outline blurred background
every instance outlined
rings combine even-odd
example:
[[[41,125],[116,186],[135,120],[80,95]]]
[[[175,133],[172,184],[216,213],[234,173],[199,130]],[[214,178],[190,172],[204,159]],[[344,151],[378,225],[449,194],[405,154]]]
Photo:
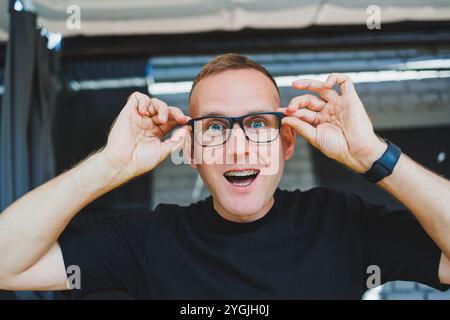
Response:
[[[203,65],[214,55],[229,52],[246,54],[263,65],[274,75],[281,89],[283,105],[300,93],[289,88],[292,80],[302,76],[323,79],[331,72],[343,72],[350,75],[373,121],[377,133],[393,141],[415,160],[449,179],[450,171],[450,0],[349,1],[343,0],[165,0],[28,0],[16,1],[0,0],[0,210],[23,194],[72,166],[105,144],[109,128],[130,94],[137,90],[187,110],[187,99],[192,80]],[[72,223],[90,223],[101,216],[126,214],[134,210],[151,209],[161,202],[187,204],[209,195],[196,173],[186,165],[175,165],[168,159],[154,171],[102,197],[81,211]],[[305,190],[318,185],[326,185],[358,194],[374,203],[382,203],[394,209],[402,206],[379,189],[320,154],[299,137],[295,156],[288,162],[281,188]],[[365,299],[450,299],[450,292],[441,293],[418,283],[396,281],[366,292]],[[63,299],[58,292],[0,292],[0,299]],[[105,293],[102,297],[124,297],[113,293]]]

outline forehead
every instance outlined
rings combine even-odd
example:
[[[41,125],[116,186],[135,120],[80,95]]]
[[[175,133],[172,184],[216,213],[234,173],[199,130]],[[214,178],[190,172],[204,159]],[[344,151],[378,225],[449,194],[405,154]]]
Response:
[[[243,70],[231,70],[209,76],[198,82],[192,93],[189,109],[191,117],[199,117],[211,113],[233,116],[239,116],[248,113],[258,111],[272,111],[281,105],[277,90],[274,85],[268,77],[259,71],[251,69],[245,69]]]

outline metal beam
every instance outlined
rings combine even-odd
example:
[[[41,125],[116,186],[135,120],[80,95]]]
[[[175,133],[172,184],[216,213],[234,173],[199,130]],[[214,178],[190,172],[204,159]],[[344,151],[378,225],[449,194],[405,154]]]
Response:
[[[283,51],[331,50],[347,49],[352,50],[384,48],[400,48],[406,46],[425,46],[444,45],[449,46],[450,40],[450,20],[440,22],[407,22],[384,24],[381,30],[369,30],[364,26],[318,26],[302,29],[274,30],[252,30],[248,29],[235,32],[213,32],[192,34],[127,36],[77,37],[65,38],[63,45],[63,56],[65,60],[73,60],[96,57],[105,57],[112,58],[125,57],[129,58],[134,57],[165,55],[200,54],[212,54],[235,51],[252,53]]]

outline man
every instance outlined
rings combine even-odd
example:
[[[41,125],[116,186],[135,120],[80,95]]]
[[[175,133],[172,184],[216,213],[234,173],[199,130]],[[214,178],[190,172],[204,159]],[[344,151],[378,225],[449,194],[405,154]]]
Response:
[[[0,216],[0,288],[12,290],[70,290],[75,298],[101,290],[122,290],[137,298],[232,298],[236,299],[283,298],[336,298],[359,299],[370,286],[372,270],[378,271],[381,283],[397,279],[418,281],[442,290],[450,283],[450,182],[426,169],[377,136],[350,79],[343,74],[331,74],[325,82],[304,79],[292,82],[293,88],[318,93],[294,97],[287,107],[281,107],[278,89],[271,75],[261,66],[245,57],[233,53],[217,57],[205,65],[193,83],[190,98],[190,118],[177,108],[140,93],[133,93],[113,125],[105,147],[73,168],[25,195],[6,209]],[[215,161],[191,161],[211,193],[211,197],[186,207],[162,204],[153,212],[145,212],[107,219],[89,227],[65,227],[76,213],[93,200],[129,180],[152,170],[183,143],[179,136],[187,138],[184,150],[192,160],[216,151]],[[368,204],[358,196],[327,188],[288,192],[277,189],[286,162],[294,153],[295,133],[300,135],[325,154],[356,172],[365,175],[395,197],[409,209],[390,212],[384,207]],[[80,284],[71,285],[67,275],[77,268],[81,271]],[[162,138],[178,126],[185,126],[168,140]],[[378,163],[387,167],[383,172]]]

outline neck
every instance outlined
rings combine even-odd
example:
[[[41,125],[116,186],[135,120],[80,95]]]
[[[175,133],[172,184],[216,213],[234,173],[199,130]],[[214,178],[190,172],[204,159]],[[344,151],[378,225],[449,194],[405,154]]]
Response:
[[[213,202],[214,208],[218,213],[222,217],[227,220],[234,222],[242,223],[246,223],[255,221],[265,216],[269,211],[272,207],[274,203],[274,198],[272,195],[269,199],[259,211],[246,215],[242,215],[227,211],[222,205],[213,198]]]

